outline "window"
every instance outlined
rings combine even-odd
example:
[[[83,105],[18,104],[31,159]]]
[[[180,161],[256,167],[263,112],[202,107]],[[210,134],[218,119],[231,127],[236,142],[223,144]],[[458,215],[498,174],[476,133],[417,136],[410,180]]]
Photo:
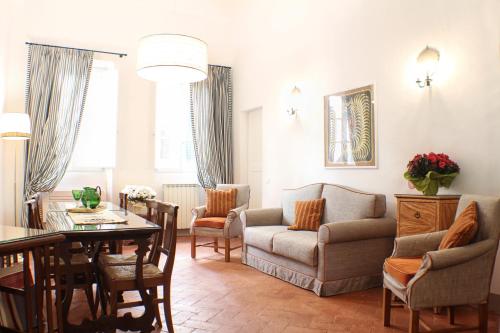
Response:
[[[82,117],[80,128],[77,140],[69,166],[69,170],[80,170],[113,168],[115,166],[116,152],[117,120],[118,74],[113,62],[107,61],[94,60],[93,67],[89,83],[84,111]]]
[[[190,115],[190,99],[189,84],[177,85],[158,83],[156,93],[156,110],[155,133],[155,166],[157,170],[175,173],[195,173],[196,165],[193,145]]]

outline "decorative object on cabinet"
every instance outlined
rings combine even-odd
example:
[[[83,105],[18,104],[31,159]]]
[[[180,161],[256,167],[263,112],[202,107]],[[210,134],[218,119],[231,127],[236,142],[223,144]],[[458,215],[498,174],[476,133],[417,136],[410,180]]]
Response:
[[[325,148],[325,167],[376,167],[375,135],[374,116],[374,93],[373,85],[363,87],[330,95],[324,96]]]
[[[460,171],[460,169],[457,163],[450,159],[448,155],[441,153],[437,154],[432,152],[428,154],[417,154],[407,165],[407,170],[404,174],[404,178],[407,179],[411,188],[415,188],[427,196],[434,196],[438,193],[439,187],[444,187],[449,188],[451,184]]]
[[[397,237],[433,232],[448,229],[454,220],[460,195],[451,195],[429,196],[416,195],[396,194],[397,202]]]
[[[121,193],[124,197],[126,195],[127,204],[125,205],[126,209],[131,210],[135,214],[140,215],[144,217],[146,214],[146,200],[151,199],[156,199],[157,194],[152,188],[148,186],[138,185],[127,185],[122,189]]]

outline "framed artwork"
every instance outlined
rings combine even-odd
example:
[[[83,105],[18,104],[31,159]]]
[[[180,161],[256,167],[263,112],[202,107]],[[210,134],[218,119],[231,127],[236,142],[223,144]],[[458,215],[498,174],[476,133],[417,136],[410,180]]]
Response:
[[[330,95],[324,96],[324,111],[325,133],[324,151],[325,155],[325,167],[330,168],[376,168],[376,163],[374,109],[374,102],[373,85],[367,86]]]

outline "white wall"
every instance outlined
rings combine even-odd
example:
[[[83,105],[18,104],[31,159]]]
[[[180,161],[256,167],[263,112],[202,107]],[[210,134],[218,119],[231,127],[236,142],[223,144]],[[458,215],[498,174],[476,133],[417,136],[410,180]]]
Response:
[[[259,106],[263,106],[263,206],[280,205],[281,189],[300,186],[314,182],[331,182],[386,194],[390,216],[394,214],[394,193],[417,193],[408,188],[402,176],[407,162],[416,152],[447,152],[463,168],[449,192],[500,195],[500,130],[500,1],[439,0],[408,1],[390,0],[317,1],[297,0],[252,0],[242,5],[240,14],[239,47],[235,64],[235,109],[237,126],[244,127],[241,112]],[[329,94],[367,85],[375,84],[376,131],[379,163],[377,169],[324,169],[323,164],[323,96]],[[414,66],[417,55],[427,44],[439,48],[442,66],[431,89],[420,89],[415,85]],[[305,105],[295,121],[288,119],[285,112],[287,96],[296,82],[302,88]],[[245,181],[245,155],[237,155],[241,181]],[[495,276],[494,292],[500,293],[500,276],[499,271]],[[245,147],[244,138],[239,138],[238,147]]]
[[[116,61],[119,74],[119,96],[117,165],[113,173],[113,190],[115,194],[127,184],[143,184],[153,186],[161,194],[161,183],[173,180],[171,175],[154,172],[154,84],[138,77],[135,70],[137,45],[140,37],[147,34],[163,32],[179,33],[197,36],[210,44],[209,63],[231,65],[233,61],[233,50],[230,46],[233,38],[233,29],[234,11],[232,2],[223,0],[160,0],[144,1],[100,0],[80,1],[54,0],[2,0],[10,7],[5,16],[13,18],[5,22],[7,36],[0,35],[0,41],[5,41],[9,69],[8,74],[5,110],[10,112],[24,110],[24,96],[27,54],[26,40],[36,42],[129,53],[127,57],[121,58],[96,54],[96,58]],[[13,164],[10,156],[5,156],[3,173],[4,179],[10,181],[13,168]],[[4,203],[11,205],[12,189],[6,180],[0,192],[5,195]],[[4,210],[4,222],[12,221],[13,210]]]
[[[263,107],[263,206],[279,206],[282,189],[319,181],[338,183],[387,194],[390,215],[394,212],[393,193],[410,192],[402,176],[407,161],[417,152],[445,151],[463,167],[450,192],[465,193],[500,194],[500,155],[498,150],[500,114],[500,3],[495,0],[425,0],[419,1],[381,0],[249,0],[245,1],[213,0],[119,1],[7,0],[0,3],[0,97],[4,81],[4,111],[23,111],[26,55],[25,40],[74,46],[127,52],[130,56],[116,61],[120,74],[117,167],[112,178],[115,193],[127,183],[143,183],[158,187],[170,176],[154,172],[153,162],[154,86],[136,76],[135,69],[135,51],[139,37],[152,32],[175,32],[196,35],[209,43],[210,63],[234,65],[235,157],[237,181],[246,181],[245,155],[240,153],[246,145],[245,138],[237,135],[244,125],[240,112],[258,107]],[[378,168],[370,170],[328,170],[323,167],[323,95],[375,83],[377,128]],[[428,43],[441,51],[443,66],[431,90],[416,88],[413,68],[416,56]],[[304,106],[296,120],[288,119],[285,112],[287,97],[293,85],[298,83],[303,92]],[[12,194],[6,182],[13,168],[5,150],[2,189],[4,207],[9,206]],[[9,210],[5,210],[4,222],[14,214]],[[500,283],[494,282],[493,290],[500,294]],[[495,274],[495,281],[500,281],[500,274]]]

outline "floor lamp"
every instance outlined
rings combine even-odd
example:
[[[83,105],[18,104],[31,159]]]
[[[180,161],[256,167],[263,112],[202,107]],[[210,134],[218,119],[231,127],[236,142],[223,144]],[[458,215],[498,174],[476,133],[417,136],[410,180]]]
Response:
[[[31,128],[29,115],[24,113],[4,113],[0,115],[0,138],[11,141],[24,141],[30,139],[31,133]],[[18,146],[17,142],[14,142],[14,199],[15,221],[16,227],[18,223],[18,218],[17,197],[18,193],[17,188],[17,172]]]

